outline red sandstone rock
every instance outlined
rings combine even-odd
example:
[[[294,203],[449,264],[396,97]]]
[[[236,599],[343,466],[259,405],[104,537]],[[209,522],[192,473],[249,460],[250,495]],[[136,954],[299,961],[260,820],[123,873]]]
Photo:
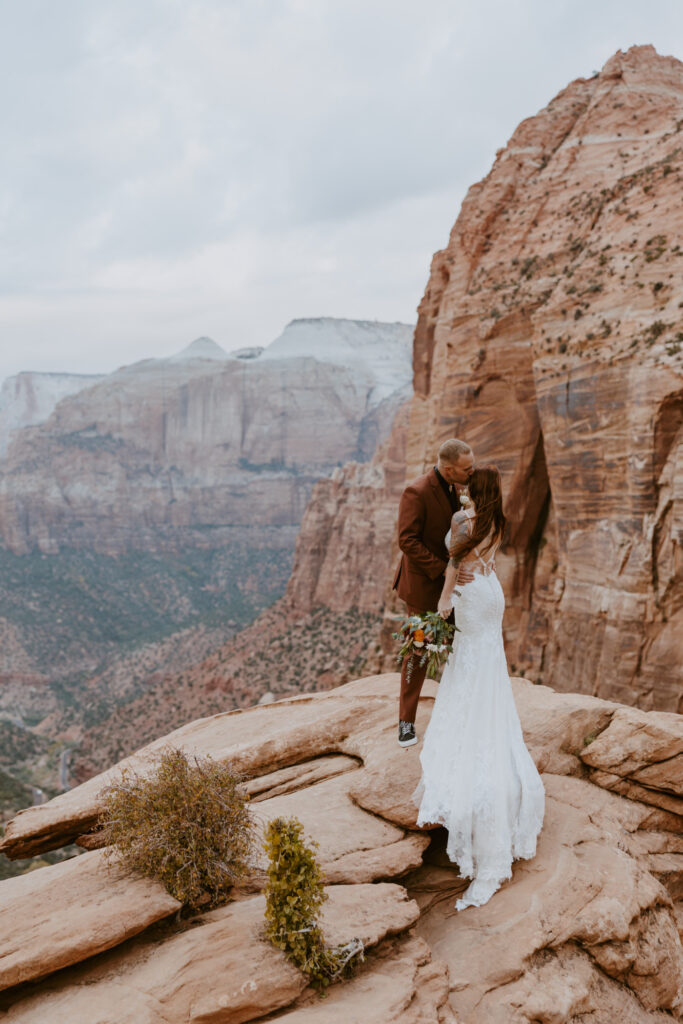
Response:
[[[502,471],[513,541],[507,559],[500,559],[508,600],[506,631],[509,658],[560,689],[592,693],[649,708],[677,710],[682,695],[680,522],[682,493],[678,479],[683,449],[683,349],[678,308],[683,261],[682,171],[683,64],[644,45],[614,56],[597,77],[573,82],[535,116],[521,123],[486,178],[469,190],[446,249],[435,256],[415,335],[415,397],[411,408],[407,476],[423,471],[444,436],[464,436],[473,446],[478,460],[498,463]]]
[[[214,910],[195,921],[192,928],[169,935],[161,946],[143,938],[135,945],[111,952],[108,957],[56,977],[27,998],[13,1001],[7,1015],[8,1024],[77,1024],[173,1024],[240,1024],[290,1004],[306,985],[305,976],[263,937],[264,898],[260,896]],[[417,908],[398,885],[330,887],[322,922],[331,943],[344,942],[358,936],[368,947],[411,926],[417,917]]]
[[[182,905],[159,884],[143,877],[131,877],[114,864],[108,864],[102,852],[94,852],[0,882],[0,990],[51,973],[117,945],[147,928],[150,924],[177,912]]]
[[[332,941],[360,933],[370,943],[380,943],[355,980],[332,990],[329,1002],[317,1003],[295,970],[259,938],[262,902],[245,888],[238,902],[199,918],[188,931],[170,922],[156,934],[126,941],[138,880],[117,879],[117,894],[93,888],[96,853],[2,884],[6,907],[23,895],[22,914],[12,925],[11,954],[20,949],[34,974],[54,972],[28,989],[13,990],[0,999],[0,1010],[9,1006],[8,1024],[99,1020],[120,1023],[247,1020],[291,1004],[292,1022],[314,1020],[320,1006],[331,1024],[360,1020],[426,1024],[471,1024],[570,1020],[581,1015],[628,1024],[652,1024],[681,1014],[683,962],[680,939],[683,851],[677,756],[681,731],[681,716],[637,711],[592,696],[561,693],[516,678],[513,690],[529,750],[543,773],[548,808],[535,859],[514,863],[512,876],[485,906],[454,913],[455,898],[468,884],[444,857],[442,831],[417,831],[411,793],[419,777],[419,747],[399,749],[395,731],[399,678],[396,673],[358,680],[330,693],[299,697],[195,722],[129,760],[142,771],[155,748],[169,742],[235,763],[252,776],[253,813],[263,821],[275,814],[297,814],[317,842],[326,880],[351,883],[337,890],[325,921]],[[3,845],[13,854],[57,845],[95,817],[104,776],[14,818]],[[32,913],[30,892],[69,873],[72,887],[50,896],[59,913]],[[429,681],[419,706],[418,727],[422,736],[438,684]],[[406,901],[401,887],[362,883],[399,876],[420,907]],[[384,936],[413,927],[428,949],[407,936],[389,943]],[[96,940],[104,934],[119,947],[102,954]],[[623,795],[614,790],[614,778],[632,788]],[[85,962],[65,970],[56,969],[85,956]],[[76,927],[94,919],[99,929]]]
[[[511,545],[497,560],[507,599],[505,634],[509,661],[526,675],[563,690],[584,692],[647,708],[676,711],[683,707],[683,623],[681,539],[683,528],[683,336],[680,309],[683,268],[683,63],[642,45],[613,56],[599,75],[574,81],[537,114],[521,123],[485,178],[469,189],[445,249],[435,254],[419,314],[414,343],[414,396],[411,402],[404,482],[427,470],[444,438],[457,435],[472,443],[477,461],[497,463],[503,476]],[[369,579],[389,581],[391,559],[373,550],[372,531],[376,518],[389,519],[395,491],[378,488],[375,500],[352,466],[332,483],[319,484],[303,526],[290,592],[304,608],[305,595],[339,609],[354,601],[353,580],[364,599]],[[335,550],[362,550],[369,559],[348,571]],[[335,568],[321,587],[322,564]]]

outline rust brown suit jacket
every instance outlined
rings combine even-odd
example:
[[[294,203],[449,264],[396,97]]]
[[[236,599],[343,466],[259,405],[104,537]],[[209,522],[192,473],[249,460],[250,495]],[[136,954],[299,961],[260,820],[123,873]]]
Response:
[[[398,522],[398,540],[402,555],[394,582],[393,587],[410,608],[421,612],[436,611],[443,586],[448,557],[444,541],[451,524],[452,510],[448,499],[439,483],[433,467],[428,473],[409,484],[404,490],[400,500]]]

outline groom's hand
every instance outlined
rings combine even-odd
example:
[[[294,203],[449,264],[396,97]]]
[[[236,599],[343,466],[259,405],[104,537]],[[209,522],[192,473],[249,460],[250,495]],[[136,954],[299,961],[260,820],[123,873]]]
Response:
[[[474,579],[474,573],[471,571],[461,567],[456,579],[456,585],[463,585],[472,582]]]

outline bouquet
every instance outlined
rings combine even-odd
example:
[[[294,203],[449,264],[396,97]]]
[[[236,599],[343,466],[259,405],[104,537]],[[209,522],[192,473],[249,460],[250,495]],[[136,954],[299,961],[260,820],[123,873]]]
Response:
[[[398,631],[392,634],[393,638],[400,641],[401,645],[397,658],[398,663],[402,664],[405,657],[409,656],[407,668],[407,677],[409,681],[415,661],[421,666],[427,665],[426,678],[436,678],[437,670],[441,668],[452,650],[452,640],[457,627],[447,622],[439,613],[429,612],[422,615],[413,615],[405,619]]]

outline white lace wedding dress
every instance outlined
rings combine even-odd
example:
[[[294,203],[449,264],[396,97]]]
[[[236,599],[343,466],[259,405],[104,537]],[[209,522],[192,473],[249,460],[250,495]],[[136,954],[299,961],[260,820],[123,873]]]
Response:
[[[485,904],[511,874],[512,860],[533,858],[544,816],[545,794],[541,778],[526,747],[512,693],[502,639],[504,596],[493,565],[495,549],[486,552],[483,559],[476,548],[461,564],[475,573],[473,582],[455,587],[452,599],[458,631],[455,635],[453,650],[444,669],[421,752],[422,778],[412,798],[419,807],[418,825],[439,823],[448,829],[447,855],[459,867],[461,874],[473,880],[455,906],[457,910]],[[453,531],[471,533],[472,510],[453,516]],[[450,530],[445,543],[450,546]]]

